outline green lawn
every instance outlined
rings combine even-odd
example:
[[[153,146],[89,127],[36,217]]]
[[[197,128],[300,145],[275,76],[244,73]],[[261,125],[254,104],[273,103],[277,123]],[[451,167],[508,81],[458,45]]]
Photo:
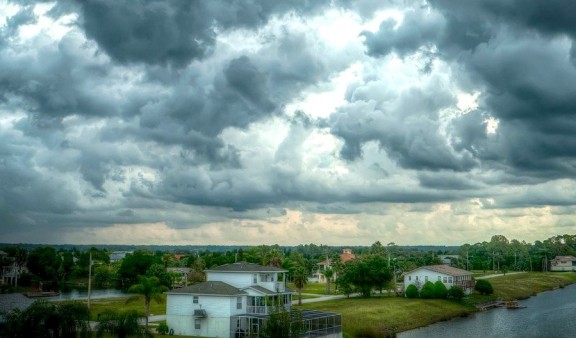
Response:
[[[314,282],[312,283],[307,283],[301,292],[305,293],[322,295],[326,295],[326,284]],[[297,294],[297,289],[293,283],[288,283],[287,286],[290,289],[294,291],[295,295]],[[331,292],[330,294],[334,295],[339,293],[335,291],[335,287],[334,283],[331,283]]]
[[[140,299],[126,304],[127,298],[118,298],[98,300],[91,300],[91,307],[90,311],[91,315],[91,320],[97,320],[98,314],[110,310],[122,311],[129,310],[136,310],[142,313],[145,313],[145,308],[144,301],[142,296],[140,296]],[[152,315],[162,315],[166,313],[166,295],[162,295],[162,303],[157,303],[154,301],[151,302],[151,307],[150,311]]]
[[[576,273],[572,272],[550,272],[546,273],[532,272],[527,273],[517,274],[496,277],[488,279],[493,286],[495,295],[506,300],[527,298],[540,292],[564,286],[576,282]]]
[[[341,299],[323,302],[304,304],[295,308],[310,309],[334,312],[342,314],[342,322],[345,336],[352,336],[383,337],[392,332],[399,332],[460,316],[465,316],[476,311],[473,306],[445,300],[432,300],[410,299],[402,297],[385,297]]]

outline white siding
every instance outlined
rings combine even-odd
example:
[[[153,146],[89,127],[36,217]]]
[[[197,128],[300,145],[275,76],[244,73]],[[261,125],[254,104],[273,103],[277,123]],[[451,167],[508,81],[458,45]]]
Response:
[[[471,279],[471,277],[454,277],[453,276],[437,272],[426,269],[419,269],[408,273],[404,277],[404,289],[406,290],[407,287],[412,284],[416,285],[418,288],[420,290],[424,284],[428,281],[435,283],[439,280],[438,277],[440,277],[440,279],[448,289],[457,283],[456,282],[461,278],[465,278]],[[463,290],[468,294],[471,290]]]
[[[207,281],[220,281],[228,284],[237,288],[244,288],[249,286],[254,285],[253,280],[253,273],[234,273],[212,272],[207,272]]]
[[[167,325],[174,330],[174,334],[179,335],[188,335],[218,337],[228,337],[230,328],[231,303],[233,302],[235,307],[236,301],[236,297],[199,296],[199,304],[193,304],[192,299],[192,295],[180,295],[168,294],[166,307],[167,321]],[[200,331],[195,329],[195,319],[193,315],[195,309],[202,309],[206,311],[208,317],[200,319],[201,327]]]

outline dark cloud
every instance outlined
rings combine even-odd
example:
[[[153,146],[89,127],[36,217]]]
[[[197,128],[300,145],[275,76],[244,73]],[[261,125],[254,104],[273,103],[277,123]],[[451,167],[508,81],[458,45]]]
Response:
[[[95,40],[102,49],[115,60],[125,63],[131,62],[163,65],[184,66],[193,60],[201,59],[210,54],[214,47],[217,31],[235,28],[255,28],[268,22],[271,17],[291,12],[300,15],[309,15],[328,5],[331,1],[305,1],[301,0],[277,1],[254,0],[250,1],[225,1],[217,0],[211,1],[189,0],[167,1],[163,0],[143,1],[88,0],[78,2],[82,16],[80,22],[88,37]]]

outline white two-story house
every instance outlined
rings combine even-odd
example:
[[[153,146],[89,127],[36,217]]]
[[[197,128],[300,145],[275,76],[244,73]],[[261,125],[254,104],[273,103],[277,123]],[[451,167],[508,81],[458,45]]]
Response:
[[[270,312],[276,307],[281,306],[289,311],[292,301],[292,292],[286,288],[286,275],[287,271],[279,268],[243,262],[219,266],[205,271],[207,281],[167,292],[167,305],[166,313],[168,326],[175,335],[187,335],[213,337],[258,337],[258,333],[265,323]],[[303,312],[303,319],[306,325],[310,328],[318,329],[317,321],[322,317],[322,321],[333,325],[321,327],[324,331],[315,333],[328,333],[315,336],[341,338],[341,320],[338,314],[326,313],[322,316],[318,316],[318,311],[313,311],[317,315],[311,318],[312,313]]]
[[[448,289],[453,286],[457,286],[462,288],[466,294],[470,294],[473,290],[475,283],[471,272],[446,265],[432,265],[430,266],[423,266],[404,274],[404,291],[411,284],[415,285],[419,291],[427,281],[434,283],[440,280]]]

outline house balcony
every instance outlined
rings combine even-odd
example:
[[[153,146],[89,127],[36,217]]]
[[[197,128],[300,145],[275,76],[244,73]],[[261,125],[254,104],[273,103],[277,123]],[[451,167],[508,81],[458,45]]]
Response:
[[[258,285],[272,291],[281,293],[286,291],[286,287],[284,282],[282,281],[278,282],[260,282],[256,285]]]

